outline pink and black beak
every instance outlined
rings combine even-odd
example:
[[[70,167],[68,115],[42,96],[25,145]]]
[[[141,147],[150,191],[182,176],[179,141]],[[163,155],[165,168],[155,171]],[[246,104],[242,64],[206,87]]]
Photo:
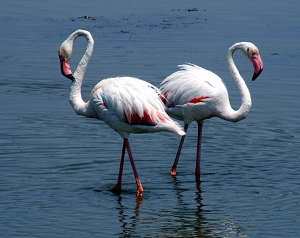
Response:
[[[63,56],[59,54],[60,64],[61,73],[66,77],[73,81],[74,80],[75,80],[74,76],[73,76],[70,64],[68,59],[67,59]]]
[[[263,70],[263,63],[259,53],[253,53],[251,57],[251,60],[253,64],[254,69],[254,73],[252,78],[252,82],[253,81],[260,75]]]

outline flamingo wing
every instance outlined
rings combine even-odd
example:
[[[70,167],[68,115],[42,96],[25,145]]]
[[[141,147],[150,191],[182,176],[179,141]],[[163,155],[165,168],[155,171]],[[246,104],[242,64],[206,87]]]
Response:
[[[167,107],[173,107],[179,105],[184,105],[190,103],[202,103],[214,96],[218,88],[224,88],[224,83],[223,85],[222,79],[212,72],[196,65],[191,64],[178,65],[179,70],[174,73],[170,75],[161,83],[161,87],[160,89],[165,99]]]
[[[103,105],[108,109],[114,111],[117,116],[123,121],[130,124],[135,124],[154,125],[158,123],[159,119],[157,113],[164,110],[163,105],[159,99],[159,97],[155,90],[159,90],[152,85],[146,82],[136,78],[126,77],[119,77],[102,80],[99,84],[98,83],[95,87],[92,93],[94,94],[96,93],[98,97],[100,96],[103,102]]]
[[[115,113],[121,121],[125,122],[131,125],[144,125],[155,126],[168,121],[172,121],[164,110],[164,106],[159,96],[159,89],[155,87],[151,84],[137,78],[125,77],[118,77],[103,80],[98,84],[97,84],[92,92],[93,95],[101,98],[103,106]]]

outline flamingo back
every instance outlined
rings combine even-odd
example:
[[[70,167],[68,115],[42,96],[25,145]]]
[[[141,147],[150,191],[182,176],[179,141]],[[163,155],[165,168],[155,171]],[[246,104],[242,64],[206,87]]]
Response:
[[[159,89],[151,84],[137,78],[129,77],[117,77],[103,80],[96,85],[92,91],[92,96],[99,98],[103,101],[103,106],[109,110],[113,111],[118,117],[122,121],[131,125],[144,125],[156,127],[164,126],[173,127],[179,132],[183,132],[180,126],[172,120],[164,110],[164,105],[159,96]]]
[[[165,99],[167,107],[174,107],[178,105],[183,105],[189,103],[195,103],[207,100],[214,97],[219,93],[217,92],[226,90],[225,86],[221,78],[212,72],[196,65],[191,64],[178,65],[179,70],[170,75],[161,83],[161,87],[160,89]]]

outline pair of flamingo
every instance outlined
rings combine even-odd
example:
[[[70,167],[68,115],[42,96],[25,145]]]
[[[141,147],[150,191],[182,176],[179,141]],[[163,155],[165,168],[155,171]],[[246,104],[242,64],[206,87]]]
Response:
[[[216,116],[226,120],[235,122],[244,119],[247,115],[251,107],[251,100],[250,93],[233,60],[233,55],[236,50],[242,50],[254,65],[254,72],[252,80],[256,79],[263,69],[263,64],[257,47],[249,42],[243,42],[237,43],[230,47],[227,56],[230,71],[237,85],[242,97],[242,103],[239,109],[235,110],[231,107],[227,90],[222,80],[212,72],[192,64],[179,66],[180,70],[167,77],[162,83],[160,89],[140,79],[131,77],[118,77],[105,79],[96,84],[91,93],[91,99],[86,102],[81,98],[81,88],[88,64],[93,52],[94,40],[88,31],[79,29],[69,35],[59,48],[60,65],[62,74],[72,81],[69,100],[72,107],[77,114],[102,120],[123,137],[123,143],[117,184],[113,187],[113,191],[120,192],[121,188],[125,151],[127,150],[137,186],[136,197],[142,197],[144,190],[134,162],[128,138],[131,133],[150,133],[162,131],[168,131],[180,135],[181,139],[173,166],[171,170],[171,175],[176,177],[176,170],[181,150],[189,124],[193,121],[198,122],[198,133],[196,163],[195,175],[197,184],[200,184],[200,155],[203,120]],[[74,40],[81,36],[85,37],[88,42],[86,50],[73,74],[70,65]],[[170,115],[184,122],[184,130],[168,116]]]

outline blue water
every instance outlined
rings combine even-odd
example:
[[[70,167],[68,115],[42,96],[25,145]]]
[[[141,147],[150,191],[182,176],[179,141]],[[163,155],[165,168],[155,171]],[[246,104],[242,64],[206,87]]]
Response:
[[[300,5],[298,1],[227,1],[223,3],[208,1],[87,1],[46,1],[29,0],[25,2],[12,0],[1,3],[0,24],[2,33],[0,39],[0,102],[0,229],[1,237],[200,237],[300,237],[300,155],[299,96],[300,36],[299,19]],[[233,105],[238,108],[240,96],[228,72],[225,57],[228,47],[237,41],[253,41],[260,49],[266,69],[255,82],[251,82],[252,66],[243,55],[237,55],[236,60],[243,75],[247,80],[253,100],[253,107],[247,119],[237,123],[226,122],[219,119],[212,119],[205,122],[203,151],[201,192],[196,192],[193,172],[194,168],[196,135],[195,124],[191,127],[185,144],[176,179],[169,176],[169,170],[174,158],[179,138],[169,133],[137,135],[131,135],[132,149],[145,190],[143,201],[136,201],[134,179],[127,159],[125,164],[124,191],[119,197],[109,191],[116,181],[122,142],[120,137],[102,122],[77,116],[68,103],[69,81],[60,75],[57,53],[58,45],[76,28],[85,28],[93,34],[95,41],[95,51],[89,66],[83,92],[86,99],[92,87],[102,78],[120,75],[137,76],[156,85],[165,77],[176,70],[176,65],[186,62],[192,62],[212,70],[223,78],[228,88]],[[79,40],[75,47],[75,64],[85,46],[85,41]],[[79,18],[84,15],[95,17],[95,20]]]

